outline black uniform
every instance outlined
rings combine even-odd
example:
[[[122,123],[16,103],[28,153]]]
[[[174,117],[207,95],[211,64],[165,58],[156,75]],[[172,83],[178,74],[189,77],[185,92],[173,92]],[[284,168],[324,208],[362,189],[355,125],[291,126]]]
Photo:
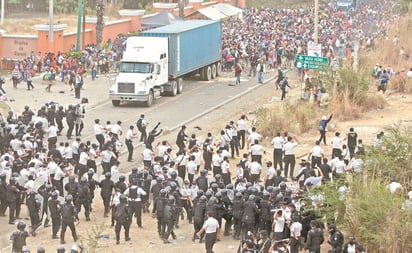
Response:
[[[43,210],[41,214],[40,221],[42,221],[44,217],[45,215],[46,217],[45,224],[45,227],[48,226],[49,220],[47,209],[48,205],[48,201],[51,195],[51,185],[49,185],[43,184],[43,185],[39,187],[38,192],[43,198]]]
[[[143,190],[141,188],[136,185],[132,185],[132,186],[128,188],[128,193],[129,201],[128,201],[131,212],[131,216],[133,213],[136,218],[138,227],[142,227],[142,208],[143,206],[142,197],[140,193],[138,193],[139,189]],[[130,222],[133,221],[131,217]]]
[[[17,253],[22,252],[23,246],[26,246],[26,239],[29,235],[27,231],[21,230],[17,230],[10,235],[10,240],[12,240],[12,253]]]
[[[36,194],[35,192],[31,192],[27,197],[26,203],[29,211],[29,213],[31,224],[31,233],[34,237],[36,233],[35,232],[37,228],[41,225],[40,221],[40,217],[39,213],[40,211],[41,203],[36,200]]]
[[[101,194],[100,192],[103,201],[104,207],[104,217],[108,217],[109,216],[110,208],[110,199],[113,192],[115,186],[113,181],[111,179],[106,177],[106,178],[101,181],[99,185],[101,189]]]
[[[242,220],[244,208],[244,201],[240,198],[236,198],[233,202],[233,217],[234,231],[233,238],[237,240],[241,237],[240,236],[242,228]]]
[[[66,134],[67,138],[71,138],[74,127],[75,119],[75,113],[73,108],[71,107],[73,106],[69,106],[68,110],[66,112],[66,122],[68,126],[68,129]]]
[[[116,207],[116,210],[114,216],[116,221],[115,230],[117,244],[119,244],[121,227],[123,226],[125,230],[125,240],[128,241],[130,240],[129,234],[130,224],[130,209],[126,202],[121,201]]]
[[[79,213],[81,210],[81,206],[83,206],[85,210],[85,213],[86,221],[90,221],[90,204],[91,196],[89,186],[86,180],[79,185],[77,195],[78,196],[76,204],[77,210]]]
[[[78,183],[73,180],[75,179],[69,179],[69,183],[67,183],[64,187],[67,193],[67,195],[72,195],[73,199],[73,203],[76,203],[77,201],[77,197],[79,185]]]
[[[242,218],[243,238],[246,238],[247,232],[249,231],[253,232],[255,226],[256,216],[259,212],[258,208],[256,204],[255,200],[251,200],[251,195],[248,200],[244,203],[244,210]]]
[[[48,202],[48,206],[52,223],[52,239],[58,239],[57,234],[60,228],[61,222],[60,208],[60,204],[57,198],[57,194],[56,192],[55,197],[52,197]]]
[[[66,113],[64,112],[63,108],[59,108],[55,115],[55,119],[58,129],[58,135],[60,135],[62,130],[63,130],[64,126],[63,125],[63,118],[66,117]]]
[[[193,236],[192,241],[194,241],[196,237],[196,233],[201,229],[205,220],[206,214],[206,198],[204,195],[204,197],[202,200],[194,201],[193,214],[193,218],[194,232]],[[204,236],[204,233],[200,237],[201,241]]]
[[[63,204],[60,210],[61,215],[62,219],[61,234],[60,238],[61,242],[62,245],[66,242],[64,240],[65,234],[67,227],[69,227],[72,233],[72,234],[74,241],[77,241],[78,239],[75,226],[75,221],[79,221],[76,208],[71,202],[67,203]]]
[[[12,222],[14,222],[17,216],[17,210],[16,212],[17,206],[17,202],[20,200],[19,195],[20,192],[15,183],[11,181],[9,185],[7,185],[6,190],[7,188],[6,196],[7,202],[9,209],[9,224],[15,224]]]
[[[4,174],[4,178],[1,179],[0,184],[0,216],[5,216],[5,212],[7,208],[8,205],[7,200],[7,183],[5,179],[6,179],[5,175]]]
[[[165,232],[163,210],[167,200],[165,197],[166,196],[157,196],[154,201],[153,210],[152,209],[152,214],[156,216],[157,220],[157,230],[160,237],[163,238]]]
[[[169,197],[169,200],[166,201],[163,210],[163,225],[166,229],[166,230],[163,237],[164,243],[169,243],[168,239],[171,234],[174,241],[176,238],[174,231],[175,218],[178,217],[178,212],[174,203],[174,197]]]

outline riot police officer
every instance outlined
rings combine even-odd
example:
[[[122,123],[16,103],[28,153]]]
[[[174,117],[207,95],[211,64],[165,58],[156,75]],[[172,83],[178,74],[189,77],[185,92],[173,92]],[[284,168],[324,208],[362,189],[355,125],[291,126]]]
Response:
[[[112,195],[115,185],[113,181],[111,179],[111,174],[110,172],[106,172],[105,175],[105,179],[102,180],[99,185],[101,189],[100,195],[101,195],[103,201],[104,207],[104,217],[109,217],[110,207],[110,198]]]
[[[7,175],[5,173],[1,173],[3,174],[0,174],[0,216],[5,216],[5,212],[7,208],[7,184],[6,179]]]
[[[13,177],[11,177],[9,181],[9,183],[6,188],[7,189],[6,196],[7,202],[9,209],[9,224],[14,224],[15,218],[16,220],[17,213],[16,208],[17,210],[17,203],[19,200],[19,196],[20,190],[17,188],[16,183],[16,179]]]
[[[99,184],[93,177],[94,173],[94,171],[93,169],[89,169],[88,173],[87,171],[88,180],[87,178],[90,194],[90,213],[92,210],[92,205],[94,197],[94,193],[96,188]]]
[[[122,193],[122,195],[127,188],[127,186],[125,182],[126,177],[124,175],[120,175],[119,177],[119,181],[115,183],[115,188],[120,190],[120,193]]]
[[[248,231],[253,232],[255,225],[256,216],[259,212],[258,208],[256,204],[256,199],[255,195],[251,194],[253,195],[249,195],[248,199],[244,204],[244,210],[242,218],[242,220],[243,238],[247,238],[246,237]]]
[[[165,189],[161,189],[159,192],[159,195],[154,199],[154,203],[152,213],[152,217],[156,217],[157,219],[157,230],[160,237],[163,238],[165,231],[164,223],[163,210],[166,203],[165,202],[167,201],[166,194],[167,193]]]
[[[58,129],[58,136],[60,136],[63,129],[64,128],[63,123],[63,118],[66,117],[66,113],[64,111],[64,107],[61,105],[60,105],[55,115],[55,119]]]
[[[235,240],[239,240],[242,228],[242,220],[244,209],[244,202],[242,198],[242,193],[240,192],[236,192],[234,201],[233,202],[233,216],[234,232],[233,237]]]
[[[266,191],[263,194],[263,198],[260,202],[260,208],[261,208],[259,224],[259,230],[266,230],[268,235],[269,236],[270,236],[271,226],[271,210],[274,208],[272,203],[270,200],[270,193]]]
[[[36,198],[36,192],[32,191],[28,194],[26,202],[28,208],[31,224],[31,235],[34,236],[36,235],[36,229],[41,225],[40,221],[40,217],[39,215],[41,204]]]
[[[47,210],[49,197],[51,196],[52,186],[51,184],[46,184],[46,183],[44,184],[38,188],[38,192],[43,198],[43,208],[42,213],[40,219],[40,221],[42,221],[44,217],[44,214],[46,217],[44,227],[47,227],[49,223],[49,216]]]
[[[65,115],[66,117],[66,122],[68,126],[68,131],[67,129],[66,137],[69,139],[71,139],[72,133],[74,128],[75,118],[75,112],[72,105],[69,105]]]
[[[34,112],[30,109],[28,105],[27,105],[24,107],[24,111],[22,113],[22,120],[23,124],[28,125],[32,120],[33,115],[34,117]]]
[[[132,184],[129,188],[128,187],[124,193],[128,198],[128,202],[130,207],[131,213],[131,215],[135,215],[137,222],[138,227],[141,228],[142,226],[142,210],[143,206],[142,199],[142,195],[146,195],[147,194],[138,184],[137,180],[132,180]],[[130,222],[132,222],[132,218],[131,217]]]
[[[60,228],[61,222],[60,207],[60,203],[58,199],[58,195],[59,195],[57,191],[53,191],[51,194],[50,200],[48,202],[48,206],[50,214],[52,225],[52,239],[58,239],[58,238],[57,234]]]
[[[194,242],[196,238],[196,232],[200,230],[202,227],[205,220],[206,214],[206,207],[207,197],[203,195],[198,199],[200,200],[196,201],[195,201],[193,209],[193,219],[194,231],[192,239],[193,243]],[[200,238],[200,240],[202,240],[204,236],[204,234],[202,234]]]
[[[26,225],[24,221],[19,221],[17,224],[17,228],[18,230],[13,232],[10,236],[10,240],[12,241],[12,253],[18,253],[22,252],[24,246],[26,246],[26,239],[29,235],[27,231],[25,231]]]
[[[175,198],[173,195],[169,195],[169,198],[165,203],[163,210],[163,225],[166,229],[165,234],[164,232],[163,240],[165,244],[170,243],[168,240],[169,236],[172,235],[173,240],[176,240],[176,236],[174,232],[174,230],[175,218],[178,217],[178,212],[175,205]]]
[[[129,232],[131,220],[130,221],[131,215],[131,213],[128,205],[126,196],[122,194],[119,198],[120,202],[116,207],[115,215],[114,215],[116,222],[115,228],[116,240],[116,244],[120,244],[120,235],[121,227],[123,226],[125,230],[125,241],[130,241],[131,239],[129,236]]]
[[[79,186],[77,182],[76,183],[75,179],[76,181],[75,176],[71,176],[73,175],[69,176],[69,182],[65,185],[64,186],[65,191],[66,189],[67,195],[71,195],[73,199],[73,202],[76,203],[77,199],[78,188]]]
[[[81,206],[83,205],[85,212],[86,221],[90,221],[90,202],[91,196],[89,186],[87,180],[87,178],[83,177],[82,177],[78,188],[77,197],[78,197],[77,200],[76,204],[77,210],[79,213],[81,210]]]
[[[65,244],[64,238],[67,227],[69,227],[72,233],[72,234],[74,241],[77,241],[78,239],[75,226],[75,221],[79,221],[76,208],[72,203],[73,198],[70,194],[65,197],[65,202],[66,203],[61,206],[60,210],[62,221],[60,240],[60,244]]]

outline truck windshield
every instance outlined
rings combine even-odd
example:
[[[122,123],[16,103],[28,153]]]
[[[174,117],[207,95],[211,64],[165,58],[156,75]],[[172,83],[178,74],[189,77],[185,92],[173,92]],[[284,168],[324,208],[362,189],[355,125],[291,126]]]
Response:
[[[127,73],[151,73],[152,68],[150,63],[131,62],[123,62],[121,63],[120,72]]]

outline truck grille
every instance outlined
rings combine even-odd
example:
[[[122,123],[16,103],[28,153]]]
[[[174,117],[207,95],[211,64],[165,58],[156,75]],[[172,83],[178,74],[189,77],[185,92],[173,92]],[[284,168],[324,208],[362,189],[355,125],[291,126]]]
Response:
[[[118,92],[121,93],[135,93],[135,87],[134,83],[118,83]]]

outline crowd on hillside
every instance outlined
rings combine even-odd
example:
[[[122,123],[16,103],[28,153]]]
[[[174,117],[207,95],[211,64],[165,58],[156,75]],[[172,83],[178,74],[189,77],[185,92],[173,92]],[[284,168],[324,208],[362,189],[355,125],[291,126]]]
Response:
[[[296,55],[307,53],[307,44],[314,42],[314,21],[313,17],[314,9],[310,8],[290,9],[255,8],[245,10],[243,18],[236,21],[232,20],[224,22],[223,31],[224,36],[223,41],[224,48],[223,55],[224,66],[230,69],[234,64],[236,60],[240,59],[251,68],[256,67],[258,59],[263,57],[269,68],[282,67],[293,67]],[[386,36],[386,32],[389,26],[396,23],[399,17],[392,13],[392,1],[375,2],[363,5],[357,10],[344,11],[336,8],[336,2],[322,2],[319,7],[319,28],[318,39],[322,49],[322,56],[341,59],[350,58],[354,48],[354,44],[358,39],[362,48],[374,47],[375,40]]]
[[[326,139],[327,125],[332,117],[322,117],[319,125],[320,137],[308,151],[308,156],[295,167],[297,159],[295,151],[300,139],[285,132],[270,136],[273,149],[264,148],[259,130],[250,126],[246,115],[223,124],[221,132],[215,137],[211,132],[201,139],[182,126],[173,145],[164,140],[154,141],[159,132],[156,127],[149,132],[145,119],[123,131],[121,122],[101,124],[97,119],[93,127],[96,140],[85,140],[81,138],[83,112],[81,107],[71,105],[66,108],[51,104],[35,113],[27,106],[21,115],[10,115],[0,126],[1,167],[0,184],[0,217],[9,209],[9,223],[13,225],[20,215],[24,199],[31,222],[30,234],[34,237],[43,220],[45,226],[51,225],[51,237],[65,243],[65,232],[68,226],[72,231],[73,240],[77,239],[74,223],[79,220],[79,209],[83,207],[86,221],[90,220],[95,190],[99,187],[104,209],[103,216],[110,220],[116,231],[116,242],[120,244],[120,228],[125,228],[125,241],[130,240],[129,229],[134,218],[138,227],[144,226],[142,212],[151,212],[158,220],[157,232],[164,243],[170,243],[169,238],[176,240],[175,229],[184,215],[194,227],[193,240],[205,241],[206,251],[212,253],[213,245],[220,237],[220,227],[225,237],[231,234],[234,239],[242,241],[238,252],[286,252],[287,247],[293,253],[303,248],[320,253],[320,245],[325,241],[337,252],[351,253],[364,251],[352,236],[347,241],[331,220],[328,229],[330,237],[325,238],[315,210],[322,208],[324,201],[323,195],[313,193],[312,189],[332,180],[341,182],[339,190],[343,199],[347,190],[344,179],[349,176],[356,176],[361,172],[365,150],[354,129],[350,129],[346,135],[336,132],[329,143]],[[252,68],[259,58],[263,58],[269,68],[292,67],[296,54],[305,53],[307,43],[312,40],[313,22],[311,18],[312,9],[251,9],[245,11],[243,20],[223,24],[225,69],[231,69],[231,63],[242,57]],[[342,57],[351,54],[354,38],[359,38],[364,46],[370,46],[396,18],[390,14],[389,1],[384,4],[362,7],[360,11],[349,14],[335,9],[331,4],[321,4],[319,40],[322,44],[323,56]],[[61,53],[51,54],[34,53],[14,66],[19,79],[27,80],[28,73],[34,71],[45,73],[46,78],[56,72],[54,77],[70,83],[71,70],[82,73],[89,68],[93,79],[99,73],[105,73],[121,55],[126,37],[120,36],[114,42],[108,41],[101,51],[89,45],[78,58]],[[124,135],[129,152],[128,161],[137,164],[130,173],[119,173],[119,147]],[[25,230],[25,224],[20,221],[17,225],[19,230],[12,234],[13,249],[21,252],[28,234]],[[142,153],[143,163],[134,161],[130,143],[139,136],[145,147]],[[402,186],[393,178],[388,190],[395,192],[402,190]],[[321,142],[332,145],[332,154],[326,156]],[[379,133],[373,145],[377,147],[382,143],[383,134]],[[73,141],[60,141],[65,127],[67,140],[76,137]],[[273,151],[273,159],[265,160],[264,154]],[[407,210],[411,206],[409,201],[404,206]],[[96,179],[96,174],[105,176]]]

